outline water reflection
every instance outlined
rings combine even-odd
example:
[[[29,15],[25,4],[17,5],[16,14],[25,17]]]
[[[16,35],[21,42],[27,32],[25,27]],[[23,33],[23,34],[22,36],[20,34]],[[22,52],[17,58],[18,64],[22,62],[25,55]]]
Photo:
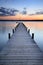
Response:
[[[8,33],[10,32],[12,36],[12,31],[9,27],[9,29],[6,29],[4,26],[0,31],[0,52],[1,50],[4,46],[8,40]]]
[[[11,33],[12,36],[12,30],[15,26],[16,23],[8,22],[0,22],[0,52],[6,44],[6,43],[8,40],[8,33]]]
[[[32,31],[34,34],[34,39],[39,47],[40,47],[40,48],[43,52],[43,30],[35,29],[31,29],[30,33],[32,36]]]

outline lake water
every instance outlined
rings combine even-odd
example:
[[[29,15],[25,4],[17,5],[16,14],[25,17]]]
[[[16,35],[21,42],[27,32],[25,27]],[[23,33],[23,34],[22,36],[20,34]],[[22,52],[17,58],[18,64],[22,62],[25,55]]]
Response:
[[[28,28],[30,29],[30,32],[31,36],[33,32],[34,34],[34,39],[37,43],[37,44],[43,52],[43,22],[39,21],[41,22],[24,22],[24,23],[27,27]],[[4,22],[0,21],[0,52],[2,50],[7,43],[8,39],[8,33],[11,33],[12,36],[12,30],[16,25],[16,23],[14,22]]]
[[[0,51],[3,49],[6,44],[8,40],[8,33],[11,33],[11,37],[12,35],[12,30],[16,25],[16,23],[15,22],[11,23],[13,22],[2,22],[1,20],[0,25]]]

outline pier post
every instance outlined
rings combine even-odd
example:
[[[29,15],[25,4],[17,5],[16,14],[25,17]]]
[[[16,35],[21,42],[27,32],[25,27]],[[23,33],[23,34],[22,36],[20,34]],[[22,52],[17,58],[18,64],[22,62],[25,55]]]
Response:
[[[14,33],[14,29],[12,29],[13,34]]]
[[[32,39],[34,39],[34,33],[32,33]]]
[[[8,33],[8,37],[10,40],[11,36],[10,33]]]

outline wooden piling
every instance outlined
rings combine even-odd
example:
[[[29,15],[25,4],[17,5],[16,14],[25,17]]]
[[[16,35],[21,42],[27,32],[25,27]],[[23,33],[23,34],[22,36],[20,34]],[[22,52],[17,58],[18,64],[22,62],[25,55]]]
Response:
[[[34,33],[32,33],[32,39],[34,39]]]
[[[12,29],[13,34],[14,33],[14,29]]]
[[[8,33],[8,39],[12,38],[11,37],[10,33]]]

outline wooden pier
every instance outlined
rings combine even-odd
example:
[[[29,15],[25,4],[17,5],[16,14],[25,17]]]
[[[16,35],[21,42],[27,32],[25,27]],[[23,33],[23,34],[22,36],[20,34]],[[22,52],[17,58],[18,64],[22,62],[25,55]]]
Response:
[[[0,53],[0,65],[43,65],[43,54],[40,49],[30,35],[29,32],[27,32],[25,25],[23,23],[19,23],[16,27],[16,30],[12,32],[14,32],[12,36],[8,41],[6,45]]]

